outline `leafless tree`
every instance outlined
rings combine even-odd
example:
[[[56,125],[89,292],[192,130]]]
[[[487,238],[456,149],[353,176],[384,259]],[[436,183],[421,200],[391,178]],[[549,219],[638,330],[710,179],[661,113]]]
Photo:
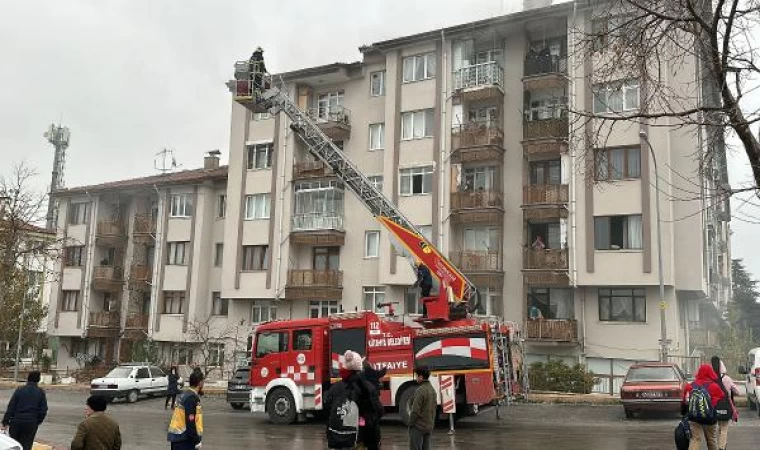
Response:
[[[201,317],[188,321],[187,334],[189,343],[195,343],[197,351],[200,355],[199,365],[208,377],[209,366],[213,369],[218,367],[223,374],[224,364],[228,361],[224,353],[220,354],[220,345],[224,345],[225,349],[234,341],[235,328],[228,323],[226,319],[210,315],[205,317]]]

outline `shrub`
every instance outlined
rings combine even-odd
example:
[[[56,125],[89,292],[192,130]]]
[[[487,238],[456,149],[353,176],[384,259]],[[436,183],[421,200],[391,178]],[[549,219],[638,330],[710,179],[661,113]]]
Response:
[[[555,359],[545,362],[537,362],[530,365],[530,389],[537,390],[588,394],[591,392],[594,385],[598,381],[592,372],[588,372],[584,365],[576,364],[572,367],[560,360]]]

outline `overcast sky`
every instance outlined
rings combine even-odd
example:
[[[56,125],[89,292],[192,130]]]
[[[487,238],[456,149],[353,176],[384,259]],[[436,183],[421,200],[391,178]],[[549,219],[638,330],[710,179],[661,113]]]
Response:
[[[25,0],[3,5],[0,18],[0,172],[7,173],[11,163],[24,161],[39,171],[38,187],[44,190],[49,182],[53,152],[41,135],[49,124],[60,120],[73,132],[64,174],[66,185],[72,186],[153,174],[155,154],[165,148],[174,149],[178,162],[186,168],[200,167],[204,151],[219,148],[226,155],[229,143],[230,98],[223,83],[231,77],[233,61],[246,58],[257,44],[265,48],[268,68],[276,72],[340,61],[360,60],[359,45],[483,18],[520,9],[521,0],[385,0],[373,3],[353,0],[284,0],[268,2],[245,0],[110,0]],[[733,257],[745,258],[753,274],[760,278],[760,225],[734,220]],[[744,158],[736,151],[731,160],[732,185],[746,183],[750,175]],[[739,211],[760,219],[759,208],[744,204]]]

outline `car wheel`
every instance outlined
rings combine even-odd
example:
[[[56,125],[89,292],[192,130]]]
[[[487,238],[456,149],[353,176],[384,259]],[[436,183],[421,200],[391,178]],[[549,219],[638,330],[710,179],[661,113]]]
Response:
[[[136,390],[130,390],[126,397],[127,402],[132,403],[138,402],[137,401],[139,397],[139,392]]]
[[[267,399],[267,411],[271,422],[278,424],[290,424],[294,422],[296,418],[296,407],[294,399],[290,391],[285,388],[279,388],[270,393]]]
[[[244,408],[244,404],[242,403],[230,403],[231,407],[236,410],[240,410]]]
[[[400,418],[404,424],[409,424],[409,419],[412,399],[418,387],[415,385],[411,385],[403,390],[399,398],[398,405]]]
[[[625,417],[628,419],[633,419],[634,417],[634,412],[631,410],[626,408],[625,410],[624,408],[625,413]]]

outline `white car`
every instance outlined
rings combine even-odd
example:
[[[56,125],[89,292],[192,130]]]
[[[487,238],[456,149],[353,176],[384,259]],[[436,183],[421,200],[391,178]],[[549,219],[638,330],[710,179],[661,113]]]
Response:
[[[90,392],[93,395],[102,395],[110,399],[124,398],[131,403],[136,402],[141,395],[154,396],[163,396],[167,395],[168,379],[165,373],[159,367],[143,364],[121,364],[104,377],[92,380]]]
[[[746,393],[749,407],[752,409],[757,409],[759,416],[760,414],[760,403],[758,400],[760,393],[760,348],[754,348],[749,351],[744,365],[739,367],[739,373],[746,376]]]
[[[13,439],[9,436],[0,431],[0,450],[22,450],[22,447],[20,443]]]

